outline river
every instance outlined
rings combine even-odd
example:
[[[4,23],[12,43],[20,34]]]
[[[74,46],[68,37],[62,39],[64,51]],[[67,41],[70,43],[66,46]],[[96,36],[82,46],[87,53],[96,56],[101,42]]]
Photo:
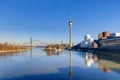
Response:
[[[66,50],[66,51],[59,53],[47,53],[42,49],[44,48],[33,48],[32,50],[24,51],[26,52],[12,53],[0,54],[0,80],[120,80],[120,58],[115,58],[110,56],[102,55],[98,55],[90,53],[85,52],[69,51]]]

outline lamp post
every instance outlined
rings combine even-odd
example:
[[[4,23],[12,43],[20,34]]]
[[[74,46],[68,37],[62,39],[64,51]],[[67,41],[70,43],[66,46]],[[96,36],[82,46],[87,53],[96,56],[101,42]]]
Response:
[[[70,36],[69,41],[69,45],[71,49],[72,45],[72,27],[73,23],[71,19],[69,22],[70,31],[70,35],[69,38]]]

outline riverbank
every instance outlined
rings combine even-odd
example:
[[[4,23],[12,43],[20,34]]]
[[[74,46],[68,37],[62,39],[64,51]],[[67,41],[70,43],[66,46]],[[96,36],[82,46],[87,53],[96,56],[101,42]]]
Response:
[[[83,51],[88,51],[101,52],[120,52],[120,49],[116,49],[106,48],[79,48]]]
[[[0,43],[0,53],[9,53],[18,52],[25,51],[31,48],[29,48],[29,47],[17,45],[13,45],[9,43]]]
[[[108,49],[104,48],[81,48],[80,51],[85,52],[91,52],[95,54],[96,54],[100,55],[98,54],[103,55],[113,56],[120,57],[120,50],[118,49],[110,49],[106,48]]]

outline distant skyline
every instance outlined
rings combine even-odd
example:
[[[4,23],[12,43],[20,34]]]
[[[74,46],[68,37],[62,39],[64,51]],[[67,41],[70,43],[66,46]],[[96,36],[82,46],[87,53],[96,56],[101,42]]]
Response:
[[[35,40],[37,40],[45,42],[58,42],[63,41],[68,43],[69,41],[69,27],[68,23],[71,15],[73,22],[73,42],[77,43],[83,40],[84,40],[85,33],[86,34],[90,34],[94,39],[98,39],[97,38],[98,33],[105,31],[110,31],[111,33],[116,32],[120,32],[119,28],[120,26],[120,0],[0,0],[0,42],[28,42],[31,36]]]

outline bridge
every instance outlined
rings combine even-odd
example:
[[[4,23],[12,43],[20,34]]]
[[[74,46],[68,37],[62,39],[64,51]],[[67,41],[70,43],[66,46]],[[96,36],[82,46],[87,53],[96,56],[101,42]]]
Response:
[[[31,37],[29,42],[21,43],[15,45],[18,45],[28,47],[44,47],[50,44],[37,40],[33,40],[32,37]]]
[[[30,41],[27,42],[24,42],[24,43],[17,43],[15,44],[14,42],[13,45],[18,45],[18,46],[25,46],[25,47],[44,47],[50,44],[53,44],[53,43],[46,43],[38,40],[33,40],[31,36]],[[56,44],[63,44],[63,41],[56,43]],[[55,43],[54,44],[55,44]]]
[[[34,47],[47,46],[49,44],[36,40],[34,40],[23,44],[23,46]]]

